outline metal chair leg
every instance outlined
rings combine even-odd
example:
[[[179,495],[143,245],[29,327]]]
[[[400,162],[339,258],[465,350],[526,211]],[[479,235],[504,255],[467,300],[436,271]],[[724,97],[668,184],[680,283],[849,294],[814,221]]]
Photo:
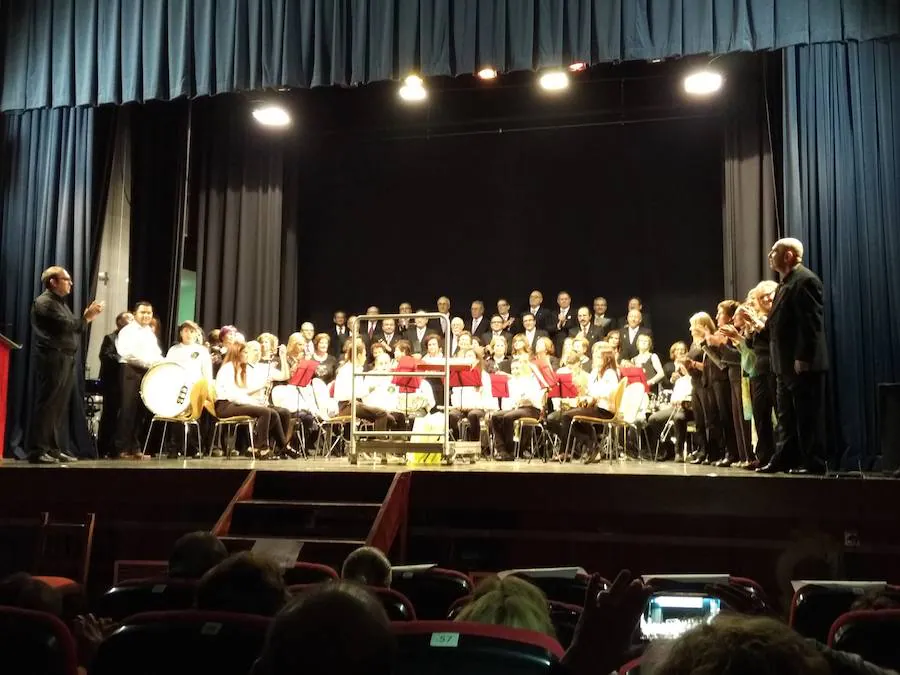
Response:
[[[163,448],[165,441],[168,423],[164,421],[163,424],[163,428],[160,440],[159,448],[158,453],[158,459],[162,459]]]
[[[144,445],[142,451],[142,455],[146,455],[147,449],[152,432],[154,424],[157,420],[151,419]]]
[[[187,459],[188,455],[188,423],[182,424],[183,430],[183,450],[184,458]]]

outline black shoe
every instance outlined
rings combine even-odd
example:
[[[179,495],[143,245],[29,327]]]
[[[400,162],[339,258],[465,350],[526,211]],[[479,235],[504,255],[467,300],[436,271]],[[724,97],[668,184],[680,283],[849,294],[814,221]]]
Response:
[[[59,451],[53,455],[61,462],[74,462],[78,461],[78,458],[66,451]]]
[[[58,464],[59,460],[55,457],[50,454],[45,452],[39,455],[31,455],[28,459],[29,463],[34,464]]]
[[[771,474],[780,473],[788,470],[780,464],[772,462],[770,462],[765,465],[756,469],[756,473],[767,474]]]

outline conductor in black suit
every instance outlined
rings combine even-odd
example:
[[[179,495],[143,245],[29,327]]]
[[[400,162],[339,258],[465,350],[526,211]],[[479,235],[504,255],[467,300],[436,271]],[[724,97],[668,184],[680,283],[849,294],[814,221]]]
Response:
[[[33,336],[34,378],[35,395],[28,440],[28,458],[31,463],[52,464],[76,460],[61,441],[65,438],[61,426],[68,423],[68,408],[75,380],[75,358],[81,337],[88,325],[103,309],[103,303],[93,301],[80,317],[76,317],[65,302],[72,289],[72,277],[63,267],[51,266],[42,273],[41,282],[45,289],[34,301],[31,311],[31,323]]]
[[[776,405],[777,419],[775,452],[770,462],[758,470],[764,473],[787,471],[791,473],[822,473],[825,467],[824,416],[824,392],[825,374],[828,369],[827,347],[824,327],[823,286],[818,276],[802,264],[803,246],[799,240],[787,238],[775,242],[768,256],[769,264],[781,276],[781,284],[777,290],[767,322],[770,333],[771,366],[776,376]]]

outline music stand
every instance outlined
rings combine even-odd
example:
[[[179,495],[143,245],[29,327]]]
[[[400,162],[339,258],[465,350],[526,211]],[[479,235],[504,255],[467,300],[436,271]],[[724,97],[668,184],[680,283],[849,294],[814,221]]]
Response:
[[[491,394],[498,399],[498,409],[502,408],[500,399],[509,397],[509,388],[508,386],[509,376],[503,373],[494,373],[490,375],[491,381]]]
[[[405,394],[405,405],[404,409],[408,412],[408,395],[416,392],[421,384],[423,378],[419,377],[403,375],[401,376],[396,375],[392,377],[391,383],[397,386],[399,392]],[[403,356],[398,362],[395,372],[413,372],[417,370],[419,361],[411,356]]]
[[[309,385],[315,374],[319,364],[313,360],[300,360],[289,380],[290,385],[295,386],[297,394],[297,401],[296,422],[298,429],[303,430],[303,423],[300,415],[301,399],[301,389]],[[304,431],[302,439],[298,433],[298,440],[304,446],[306,445]],[[306,448],[302,447],[303,454],[308,458]],[[314,414],[312,423],[316,423]]]

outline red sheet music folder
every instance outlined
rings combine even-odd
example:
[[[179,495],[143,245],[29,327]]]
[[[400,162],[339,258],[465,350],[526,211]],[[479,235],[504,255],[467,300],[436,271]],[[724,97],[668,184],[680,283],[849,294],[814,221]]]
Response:
[[[572,373],[556,373],[557,384],[549,389],[549,398],[576,398],[578,394],[577,388],[573,381]]]
[[[625,367],[620,369],[620,377],[628,379],[628,384],[638,383],[638,382],[644,385],[645,391],[649,393],[650,389],[649,385],[648,385],[645,371],[640,367]]]
[[[417,391],[422,381],[422,377],[408,376],[405,375],[401,376],[394,376],[391,383],[398,386],[400,393],[413,393]],[[399,361],[395,371],[404,372],[413,372],[417,370],[420,362],[412,356],[403,356]]]
[[[467,370],[453,370],[450,375],[450,387],[479,387],[482,385],[481,372],[478,368],[471,368]]]
[[[532,361],[532,366],[537,368],[540,375],[540,379],[543,380],[542,384],[544,385],[552,392],[557,383],[557,375],[550,366],[549,364],[537,361]]]
[[[314,376],[319,364],[315,361],[311,360],[300,360],[296,369],[290,379],[289,384],[294,386],[303,387],[309,385]]]
[[[509,376],[505,374],[495,373],[490,375],[491,381],[492,396],[499,398],[509,398],[509,391],[508,384]]]

